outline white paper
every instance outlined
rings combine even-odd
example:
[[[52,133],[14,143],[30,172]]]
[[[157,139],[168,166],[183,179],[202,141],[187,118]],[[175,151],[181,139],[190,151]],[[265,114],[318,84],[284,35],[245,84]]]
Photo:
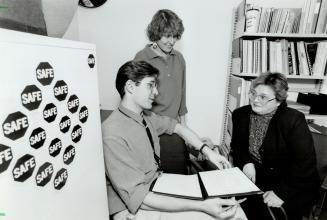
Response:
[[[245,175],[239,168],[236,167],[228,169],[209,171],[204,172],[200,172],[200,176],[206,189],[208,196],[217,196],[232,195],[260,191],[260,189],[249,179]]]
[[[197,175],[189,175],[171,174],[167,174],[163,173],[157,180],[152,190],[152,191],[162,193],[176,195],[182,196],[193,197],[202,198],[202,195]]]

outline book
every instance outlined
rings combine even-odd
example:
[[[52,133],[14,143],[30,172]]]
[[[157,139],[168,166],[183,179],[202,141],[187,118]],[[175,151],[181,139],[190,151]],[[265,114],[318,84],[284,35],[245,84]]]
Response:
[[[310,108],[312,108],[308,105],[300,103],[295,101],[289,100],[287,100],[287,105],[288,107],[293,108],[303,113],[303,114],[307,114],[306,115],[310,113]]]
[[[247,72],[248,70],[248,44],[249,40],[243,40],[242,43],[242,72]]]
[[[293,75],[294,74],[293,69],[294,69],[293,65],[293,61],[291,47],[291,42],[288,42],[287,47],[287,55],[288,67],[288,71],[289,75]]]
[[[289,75],[289,70],[288,53],[288,40],[284,39],[282,39],[280,40],[281,44],[281,52],[282,58],[281,63],[282,61],[282,67],[281,71],[283,72],[280,72],[286,75]]]
[[[264,32],[267,21],[268,15],[268,10],[270,9],[266,8],[262,8],[261,13],[261,15],[258,26],[258,33],[260,33]]]
[[[314,10],[313,21],[312,26],[311,33],[315,33],[317,25],[318,17],[320,12],[321,4],[321,0],[315,0],[315,6]]]
[[[267,39],[265,38],[261,38],[261,45],[260,43],[261,47],[261,71],[263,72],[267,72],[268,68],[268,53],[267,55],[268,50]]]
[[[298,75],[298,64],[299,66],[298,61],[297,53],[296,49],[295,44],[292,40],[292,42],[290,42],[291,46],[291,52],[292,62],[293,72],[292,70],[293,75]]]
[[[245,32],[250,33],[256,33],[258,30],[259,23],[260,21],[261,11],[261,7],[257,7],[257,6],[251,4],[247,4],[246,6],[245,13],[246,20],[245,25]]]
[[[171,174],[164,173],[160,175],[157,179],[152,185],[150,189],[152,192],[166,195],[175,197],[193,199],[198,200],[202,200],[208,198],[218,197],[222,197],[243,196],[263,193],[240,169],[236,167],[230,169],[206,171],[191,175]]]
[[[305,33],[305,29],[307,21],[308,15],[310,4],[311,3],[310,0],[306,0],[305,2],[304,0],[304,6],[302,7],[300,20],[299,22],[299,26],[298,33]]]
[[[309,123],[308,125],[310,130],[311,131],[315,133],[320,134],[327,136],[327,127],[323,126],[313,123]]]
[[[237,108],[243,106],[245,102],[246,84],[246,80],[242,78],[233,76],[231,76],[230,83],[230,87],[229,102],[230,100],[228,107],[231,111],[233,111]]]
[[[322,0],[320,9],[316,26],[315,33],[320,34],[325,32],[325,30],[327,19],[327,0]]]
[[[316,114],[323,115],[327,115],[327,109],[326,105],[321,104],[324,103],[326,103],[327,99],[327,95],[325,94],[320,94],[306,93],[308,94],[303,93],[299,93],[298,95],[297,102],[300,103],[310,106],[310,114]]]
[[[313,74],[313,66],[315,62],[316,55],[318,44],[318,42],[306,42],[304,44],[306,53],[307,55],[307,59],[310,73],[311,73],[312,76]]]
[[[316,6],[316,0],[306,0],[310,2],[309,4],[310,4],[308,12],[307,19],[305,23],[304,33],[308,33],[307,34],[311,33],[312,27],[313,25],[314,13]]]
[[[297,43],[297,47],[299,63],[299,70],[300,75],[307,76],[311,75],[310,73],[308,61],[307,54],[305,48],[304,41],[298,41]]]
[[[327,58],[327,41],[322,41],[318,43],[318,45],[316,53],[315,62],[313,63],[312,72],[313,70],[313,75],[318,76],[323,76],[325,73]]]
[[[281,13],[280,18],[278,22],[276,33],[282,33],[287,19],[288,19],[289,15],[289,10],[285,8],[283,8],[282,10],[281,8]]]

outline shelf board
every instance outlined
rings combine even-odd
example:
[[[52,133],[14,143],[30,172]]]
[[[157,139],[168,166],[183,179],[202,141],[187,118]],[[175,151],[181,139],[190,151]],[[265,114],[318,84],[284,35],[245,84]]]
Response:
[[[310,79],[315,80],[313,79],[320,80],[327,80],[327,76],[309,76],[293,75],[287,75],[285,76],[289,79]],[[243,77],[257,77],[260,75],[253,73],[239,73],[237,74],[233,74],[234,76]]]
[[[293,33],[238,33],[240,34],[236,34],[235,38],[241,38],[239,37],[246,38],[259,38],[263,37],[270,38],[279,38],[298,39],[305,39],[308,41],[323,40],[327,40],[327,34],[311,34]]]

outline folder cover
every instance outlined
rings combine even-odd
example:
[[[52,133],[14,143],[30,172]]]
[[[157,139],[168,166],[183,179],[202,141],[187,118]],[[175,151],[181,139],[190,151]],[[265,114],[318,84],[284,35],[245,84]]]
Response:
[[[162,173],[152,185],[150,190],[155,193],[163,194],[175,197],[185,198],[198,200],[202,200],[207,198],[216,197],[221,197],[244,196],[254,194],[259,194],[263,192],[249,179],[246,176],[239,168],[235,167],[229,169],[208,171],[200,172],[197,174],[192,175],[170,174]]]

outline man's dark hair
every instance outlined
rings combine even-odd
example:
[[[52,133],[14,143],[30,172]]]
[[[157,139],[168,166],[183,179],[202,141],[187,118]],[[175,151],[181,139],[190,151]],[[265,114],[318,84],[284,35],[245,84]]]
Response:
[[[125,94],[125,85],[128,80],[131,80],[135,82],[140,82],[143,78],[148,77],[153,77],[157,78],[159,74],[159,70],[148,63],[144,61],[128,61],[119,68],[117,75],[115,85],[116,83],[116,88],[121,98],[123,98]]]

